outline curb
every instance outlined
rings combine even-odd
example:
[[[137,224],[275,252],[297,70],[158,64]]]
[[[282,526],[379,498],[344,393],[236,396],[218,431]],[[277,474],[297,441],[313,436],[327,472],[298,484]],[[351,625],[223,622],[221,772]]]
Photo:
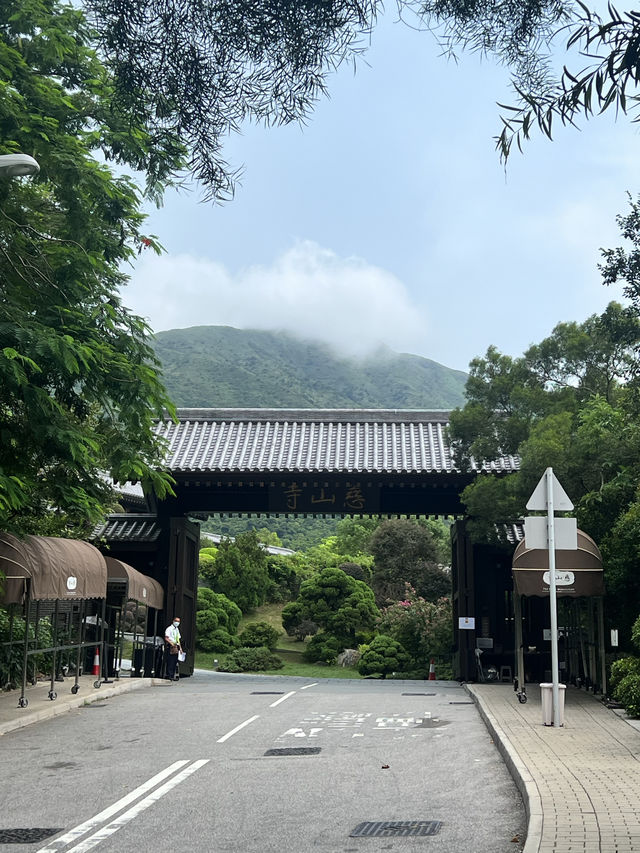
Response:
[[[77,695],[55,700],[41,710],[35,711],[26,711],[18,717],[0,724],[0,736],[36,723],[64,714],[70,710],[124,693],[143,688],[150,687],[155,679],[144,679],[140,678],[121,683],[111,687],[94,689],[92,693],[85,696]]]
[[[476,706],[522,796],[527,816],[527,837],[522,853],[538,853],[541,844],[543,820],[542,804],[536,783],[528,770],[509,742],[508,738],[494,717],[483,704],[481,698],[474,690],[473,685],[463,684],[464,688],[473,699]]]

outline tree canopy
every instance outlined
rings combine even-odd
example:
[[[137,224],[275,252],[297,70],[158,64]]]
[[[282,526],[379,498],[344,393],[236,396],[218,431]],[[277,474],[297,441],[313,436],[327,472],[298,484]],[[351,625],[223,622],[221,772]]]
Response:
[[[161,383],[146,324],[124,307],[118,292],[128,279],[123,268],[144,248],[158,249],[155,239],[144,234],[140,192],[129,178],[111,173],[103,159],[148,172],[151,185],[160,189],[182,162],[182,149],[152,135],[144,121],[119,112],[113,100],[113,81],[91,46],[93,34],[79,9],[42,0],[5,0],[0,7],[0,141],[3,151],[23,151],[34,155],[42,167],[38,179],[0,179],[0,526],[24,531],[36,525],[44,532],[64,532],[70,524],[81,530],[101,518],[113,497],[107,479],[141,481],[163,496],[170,487],[170,478],[161,469],[163,446],[153,432],[153,420],[172,407]]]

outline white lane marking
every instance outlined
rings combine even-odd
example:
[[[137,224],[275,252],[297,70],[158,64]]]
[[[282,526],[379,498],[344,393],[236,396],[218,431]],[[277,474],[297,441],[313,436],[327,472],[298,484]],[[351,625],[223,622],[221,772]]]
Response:
[[[259,715],[254,715],[254,716],[240,724],[223,736],[216,741],[218,743],[222,743],[231,737],[243,728],[259,718]]]
[[[275,707],[282,702],[294,695],[296,691],[292,691],[288,693],[281,697],[270,705],[271,708]]]
[[[54,853],[76,840],[110,818],[179,769],[188,763],[187,759],[176,762],[157,774],[146,782],[106,809],[53,841],[45,847],[40,849],[36,853]]]
[[[209,759],[196,760],[189,766],[136,804],[126,812],[122,814],[110,823],[71,849],[68,853],[86,853],[119,830],[192,774],[204,764],[208,763]]]
[[[317,685],[319,683],[315,682],[301,687],[300,690],[304,690]]]

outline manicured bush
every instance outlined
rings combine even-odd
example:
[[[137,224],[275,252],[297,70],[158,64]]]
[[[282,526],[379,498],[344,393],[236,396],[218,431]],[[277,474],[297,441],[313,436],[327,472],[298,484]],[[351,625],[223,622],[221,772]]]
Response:
[[[630,675],[636,675],[640,676],[640,658],[631,656],[614,661],[611,667],[611,672],[609,682],[610,690],[613,696],[617,688],[624,678]]]
[[[281,632],[265,621],[248,624],[239,636],[240,645],[243,647],[266,647],[270,649],[275,648]]]
[[[282,660],[265,647],[260,647],[256,648],[240,648],[231,653],[223,663],[218,668],[219,671],[228,672],[251,672],[282,668],[284,665]]]
[[[634,673],[630,673],[623,678],[615,689],[614,696],[623,706],[628,715],[635,718],[640,718],[640,674]]]
[[[344,645],[341,641],[331,635],[325,633],[321,633],[312,637],[303,653],[303,657],[305,661],[313,663],[323,663],[329,665],[335,664],[339,653],[343,651]]]
[[[361,647],[361,655],[358,665],[358,670],[361,675],[368,675],[379,674],[384,678],[391,672],[401,671],[406,668],[410,661],[410,657],[401,645],[391,637],[384,635],[378,635],[372,641],[370,645]]]

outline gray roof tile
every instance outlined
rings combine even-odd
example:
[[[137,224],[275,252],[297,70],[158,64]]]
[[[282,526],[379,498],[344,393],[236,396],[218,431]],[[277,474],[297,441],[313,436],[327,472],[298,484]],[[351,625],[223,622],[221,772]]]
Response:
[[[168,442],[167,465],[176,474],[191,474],[257,472],[290,473],[314,472],[401,473],[456,473],[451,451],[445,435],[449,413],[444,411],[366,410],[180,409],[178,424],[167,418],[158,424],[157,430]],[[479,466],[472,462],[473,471],[513,472],[518,469],[519,459],[509,456]]]

